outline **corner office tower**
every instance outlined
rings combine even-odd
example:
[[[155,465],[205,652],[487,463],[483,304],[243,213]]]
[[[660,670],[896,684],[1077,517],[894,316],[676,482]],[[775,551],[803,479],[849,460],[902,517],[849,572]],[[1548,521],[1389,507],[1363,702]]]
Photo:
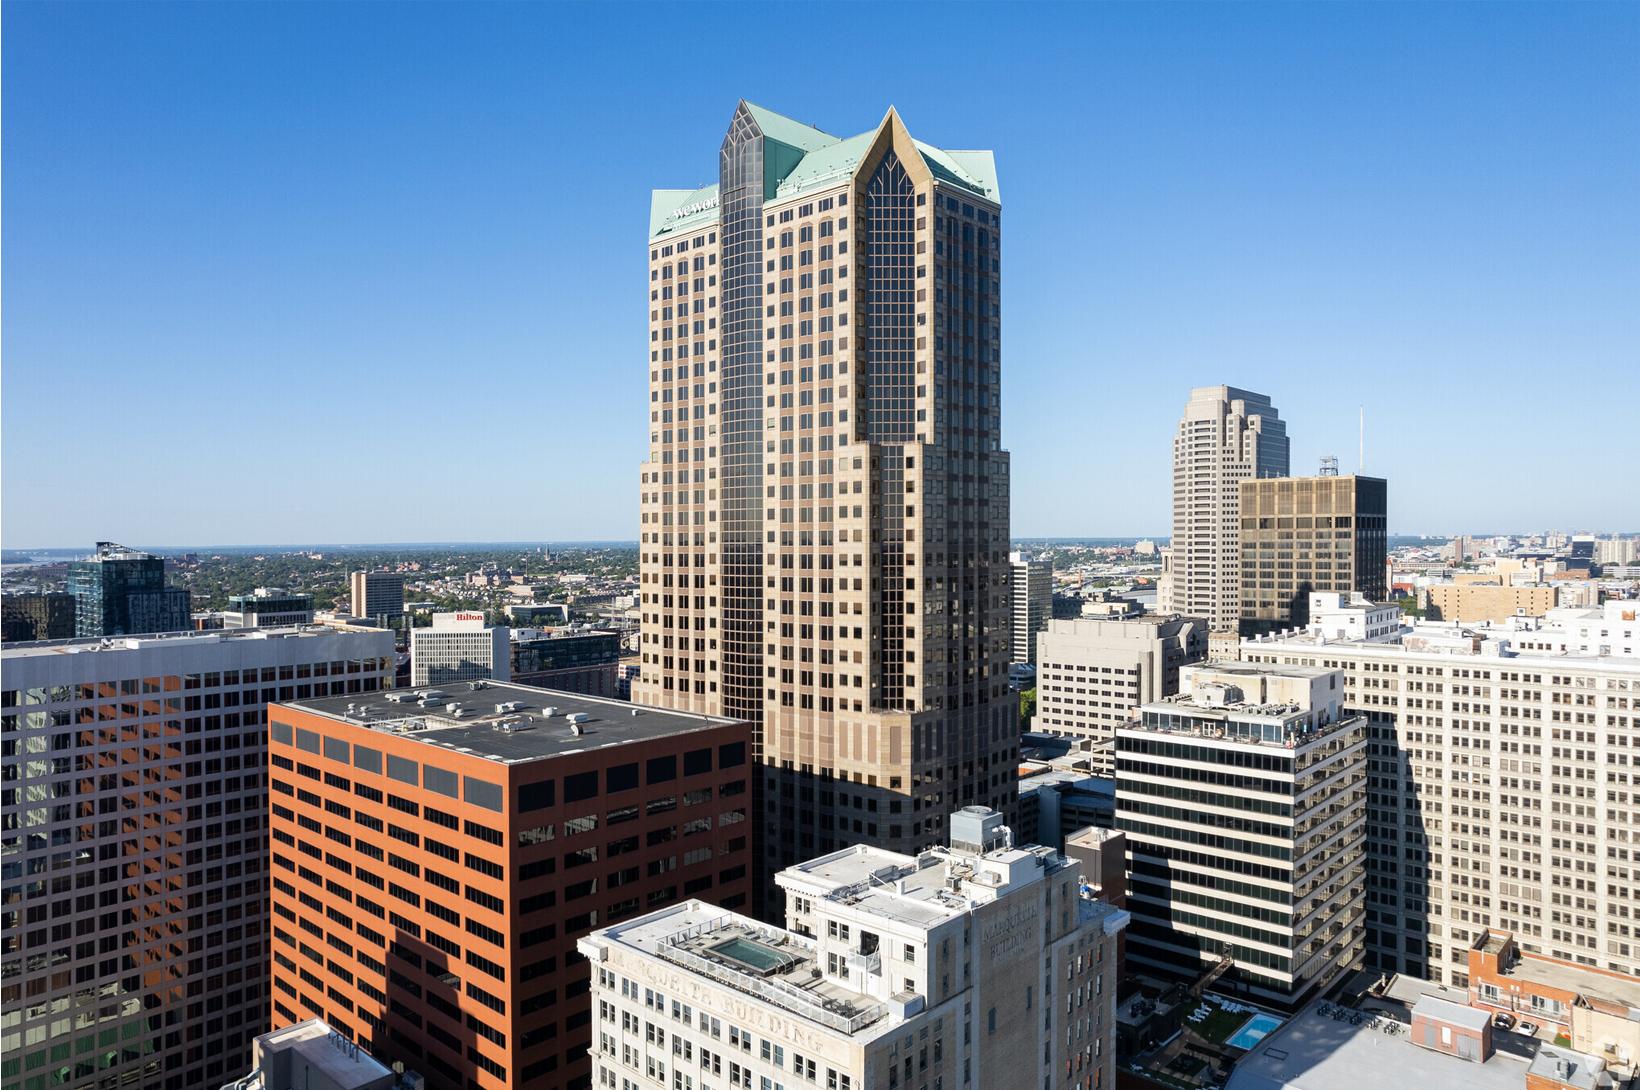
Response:
[[[761,779],[764,880],[780,867],[858,842],[910,853],[941,841],[948,812],[974,804],[1012,811],[1018,730],[1006,680],[1009,640],[1009,461],[1000,447],[1000,199],[991,151],[945,151],[915,140],[892,108],[875,130],[840,138],[741,101],[721,145],[718,185],[653,193],[650,228],[650,453],[641,475],[642,674],[632,691],[637,703],[751,720]]]

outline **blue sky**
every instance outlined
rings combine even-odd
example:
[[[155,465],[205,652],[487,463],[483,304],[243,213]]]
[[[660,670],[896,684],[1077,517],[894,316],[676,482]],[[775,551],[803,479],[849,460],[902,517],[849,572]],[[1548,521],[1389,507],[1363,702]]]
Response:
[[[637,468],[646,444],[645,232],[649,189],[711,182],[723,129],[739,96],[843,134],[871,128],[892,102],[922,140],[996,150],[1004,199],[1004,443],[1013,453],[1013,528],[1019,536],[1166,533],[1171,432],[1190,385],[1228,382],[1271,394],[1289,424],[1296,472],[1330,452],[1354,469],[1358,406],[1366,407],[1368,471],[1388,476],[1394,532],[1565,527],[1640,530],[1640,420],[1634,412],[1640,330],[1640,4],[931,6],[38,4],[12,2],[4,8],[3,538],[8,546],[72,544],[107,538],[158,544],[635,538]]]

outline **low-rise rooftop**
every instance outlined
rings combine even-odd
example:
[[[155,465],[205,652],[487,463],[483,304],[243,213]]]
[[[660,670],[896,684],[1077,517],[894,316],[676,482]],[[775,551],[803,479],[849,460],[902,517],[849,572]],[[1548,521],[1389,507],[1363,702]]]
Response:
[[[1580,1090],[1603,1090],[1614,1085],[1613,1077],[1607,1072],[1604,1060],[1558,1046],[1545,1046],[1538,1051],[1529,1065],[1528,1074]]]
[[[624,701],[488,680],[476,680],[374,693],[283,702],[286,706],[381,732],[401,735],[416,742],[508,764],[555,757],[671,735],[714,730],[737,720],[673,711]]]
[[[903,1020],[903,1011],[853,990],[821,971],[816,943],[803,936],[694,899],[624,924],[617,924],[582,940],[583,951],[602,941],[617,943],[676,964],[707,981],[762,999],[808,1022],[847,1035],[875,1036]]]
[[[5,658],[19,658],[117,652],[179,646],[202,646],[211,644],[337,635],[337,628],[328,625],[303,624],[242,629],[182,630],[172,632],[124,636],[67,638],[55,640],[13,643],[4,646]]]
[[[1235,1066],[1225,1090],[1359,1090],[1365,1086],[1439,1087],[1443,1090],[1522,1090],[1528,1065],[1522,1059],[1499,1052],[1480,1064],[1413,1044],[1407,1024],[1386,1016],[1357,1018],[1358,1012],[1322,1001],[1306,1007],[1279,1029],[1266,1036]]]

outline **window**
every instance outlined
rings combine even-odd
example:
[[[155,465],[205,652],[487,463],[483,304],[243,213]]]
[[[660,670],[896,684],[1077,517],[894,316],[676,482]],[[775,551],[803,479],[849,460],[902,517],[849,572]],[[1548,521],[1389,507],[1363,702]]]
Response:
[[[598,793],[598,778],[596,770],[567,776],[564,780],[564,801],[568,803],[577,802],[596,797]]]

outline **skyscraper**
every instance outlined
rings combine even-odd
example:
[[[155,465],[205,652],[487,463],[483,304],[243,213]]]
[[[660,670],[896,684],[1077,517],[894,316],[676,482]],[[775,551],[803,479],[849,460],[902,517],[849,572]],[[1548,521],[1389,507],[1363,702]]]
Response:
[[[1386,601],[1387,482],[1381,478],[1357,476],[1245,479],[1240,486],[1241,622],[1244,632],[1275,631],[1308,623],[1311,592],[1358,593],[1373,602]]]
[[[83,638],[176,631],[191,628],[191,596],[186,589],[165,587],[163,559],[110,542],[97,542],[94,556],[70,564],[66,588],[76,599],[76,636]]]
[[[177,1090],[219,1086],[248,1063],[252,1040],[267,1029],[269,997],[266,709],[269,702],[336,695],[346,702],[392,686],[394,641],[388,631],[265,628],[254,631],[184,633],[7,647],[0,672],[3,889],[0,896],[5,969],[0,1001],[0,1079],[5,1086],[124,1087]]]
[[[3,612],[3,622],[0,626],[0,637],[5,643],[73,638],[76,625],[76,598],[71,594],[60,592],[7,594],[0,598],[0,608]]]
[[[1012,618],[1011,637],[1011,662],[1037,664],[1038,633],[1052,620],[1053,602],[1053,568],[1051,559],[1034,559],[1024,552],[1010,553]]]
[[[1207,619],[1211,631],[1236,629],[1240,612],[1239,488],[1242,480],[1289,475],[1289,443],[1283,422],[1267,396],[1226,386],[1193,388],[1173,443],[1174,489],[1171,571],[1171,612]]]
[[[775,867],[862,840],[908,852],[939,841],[947,812],[971,804],[1011,807],[1017,738],[1008,692],[1008,457],[1000,448],[1000,197],[990,151],[946,151],[915,141],[893,109],[874,130],[842,139],[742,101],[721,146],[717,185],[654,193],[650,223],[650,454],[641,469],[642,672],[633,699],[664,707],[749,719],[764,772],[765,863]]]

